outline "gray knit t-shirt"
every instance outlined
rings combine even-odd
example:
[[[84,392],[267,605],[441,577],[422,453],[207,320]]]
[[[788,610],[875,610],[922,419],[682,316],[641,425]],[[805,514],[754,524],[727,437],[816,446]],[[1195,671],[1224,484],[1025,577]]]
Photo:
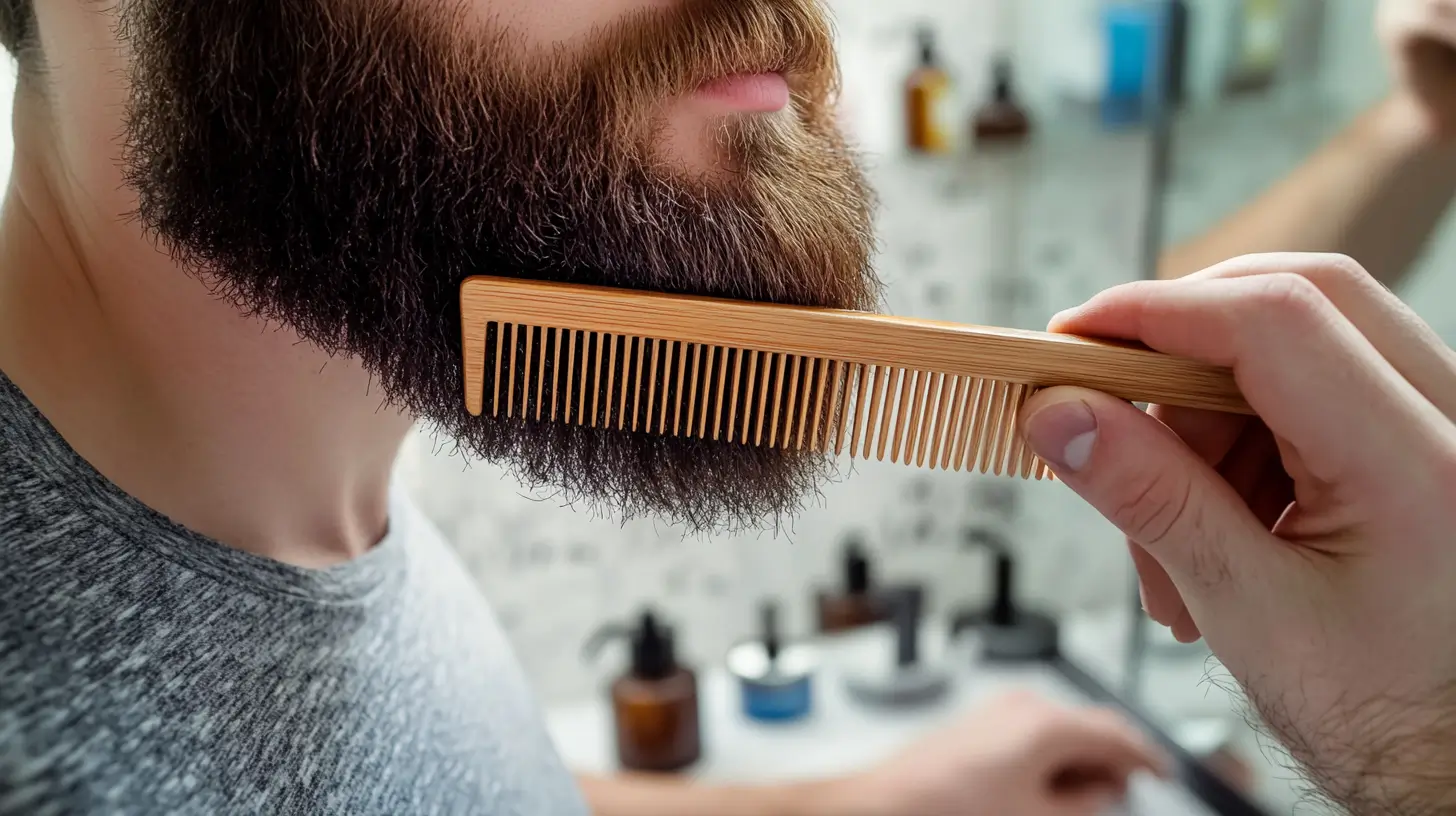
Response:
[[[533,696],[491,612],[437,532],[401,494],[392,499],[389,536],[374,549],[348,565],[321,571],[299,569],[243,553],[181,528],[123,493],[76,455],[16,387],[0,374],[0,814],[491,814],[497,816],[579,816],[586,808],[545,733]]]

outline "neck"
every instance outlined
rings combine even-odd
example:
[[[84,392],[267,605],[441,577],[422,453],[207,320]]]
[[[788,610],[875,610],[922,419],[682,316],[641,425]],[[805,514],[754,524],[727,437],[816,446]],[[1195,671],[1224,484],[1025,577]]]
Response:
[[[178,523],[231,546],[298,566],[321,567],[347,560],[372,547],[386,532],[388,487],[394,459],[412,421],[386,405],[367,372],[353,359],[330,358],[286,329],[241,315],[170,261],[112,203],[117,197],[72,188],[56,137],[23,99],[17,98],[15,163],[0,222],[0,367],[39,408],[75,450],[118,487]]]

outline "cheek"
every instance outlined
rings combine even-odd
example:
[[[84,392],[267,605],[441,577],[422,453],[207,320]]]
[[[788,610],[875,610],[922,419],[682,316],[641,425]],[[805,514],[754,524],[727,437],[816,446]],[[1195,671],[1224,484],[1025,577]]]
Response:
[[[529,44],[542,45],[569,43],[583,39],[599,28],[609,25],[633,13],[671,8],[694,0],[468,0],[468,7],[479,22],[501,27],[523,34]]]

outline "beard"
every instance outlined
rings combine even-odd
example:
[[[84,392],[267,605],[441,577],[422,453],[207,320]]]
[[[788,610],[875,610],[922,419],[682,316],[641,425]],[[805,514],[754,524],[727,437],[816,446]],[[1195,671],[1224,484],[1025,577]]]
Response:
[[[133,0],[121,13],[121,34],[132,50],[131,99],[126,121],[124,171],[137,196],[137,219],[178,263],[248,315],[281,324],[329,354],[357,357],[380,385],[386,400],[457,443],[462,452],[504,465],[526,484],[625,517],[654,514],[696,530],[752,527],[794,512],[833,470],[818,454],[467,414],[463,400],[459,283],[477,274],[838,308],[873,309],[881,292],[872,268],[872,199],[853,155],[834,126],[831,105],[837,79],[832,33],[818,0],[687,0],[673,9],[638,13],[598,31],[572,52],[523,46],[513,32],[419,0]],[[723,75],[783,72],[793,89],[791,108],[770,116],[727,118],[712,126],[711,141],[721,161],[705,171],[679,166],[664,152],[664,105]]]

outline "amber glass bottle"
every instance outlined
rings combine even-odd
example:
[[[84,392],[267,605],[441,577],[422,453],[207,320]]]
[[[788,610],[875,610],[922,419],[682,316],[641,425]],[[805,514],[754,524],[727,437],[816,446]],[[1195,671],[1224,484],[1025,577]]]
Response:
[[[601,628],[587,644],[588,653],[593,654],[608,640],[620,637],[628,639],[631,645],[631,665],[610,687],[619,762],[624,769],[641,772],[675,772],[693,765],[701,757],[701,736],[698,685],[695,673],[677,661],[673,631],[648,610],[644,612],[635,628],[612,624]]]
[[[911,151],[923,154],[943,154],[952,150],[953,121],[952,100],[953,87],[951,77],[940,64],[936,52],[934,32],[926,26],[918,30],[919,52],[919,64],[907,79],[905,85],[907,145]]]

